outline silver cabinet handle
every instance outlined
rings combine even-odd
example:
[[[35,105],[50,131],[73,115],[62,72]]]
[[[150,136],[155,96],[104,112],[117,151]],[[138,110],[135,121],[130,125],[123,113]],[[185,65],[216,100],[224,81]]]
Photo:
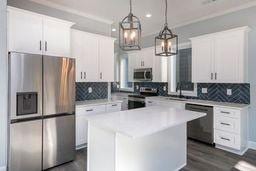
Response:
[[[221,112],[221,113],[226,114],[230,114],[230,112],[222,111]]]
[[[49,42],[45,41],[45,51],[49,50],[48,49],[48,43]]]
[[[42,49],[42,41],[40,39],[39,46],[40,52]]]
[[[150,104],[154,102],[150,101],[148,101],[149,104],[150,102]]]
[[[118,105],[116,104],[111,105],[114,107]]]
[[[93,110],[94,109],[90,109],[86,110],[86,112],[92,112]]]
[[[221,139],[227,141],[231,141],[231,140],[227,138],[221,137]]]
[[[215,73],[215,80],[217,80],[217,73]]]
[[[102,79],[102,75],[103,75],[101,71],[100,75],[100,79]]]
[[[81,74],[81,80],[83,76],[83,75],[82,71]]]
[[[84,79],[86,79],[87,75],[86,76],[86,72],[84,72]]]
[[[230,126],[230,124],[221,122],[221,125]]]
[[[213,73],[211,73],[211,80],[213,80]]]

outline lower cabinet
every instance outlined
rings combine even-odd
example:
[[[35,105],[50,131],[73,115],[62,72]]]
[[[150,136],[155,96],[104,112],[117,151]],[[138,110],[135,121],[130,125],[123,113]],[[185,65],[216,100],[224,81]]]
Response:
[[[246,108],[239,110],[241,109],[237,109],[222,107],[215,107],[214,110],[214,141],[216,145],[216,147],[242,155],[245,151],[247,148],[247,122],[248,109]]]
[[[119,103],[111,103],[98,105],[88,106],[76,106],[76,149],[78,149],[86,147],[87,143],[87,139],[88,125],[87,116],[89,115],[102,114],[106,113],[113,112],[121,111],[121,102],[117,102]]]

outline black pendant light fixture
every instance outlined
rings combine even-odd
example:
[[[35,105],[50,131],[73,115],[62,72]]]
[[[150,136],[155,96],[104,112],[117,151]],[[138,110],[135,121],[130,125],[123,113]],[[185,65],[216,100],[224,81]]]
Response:
[[[141,42],[141,24],[139,19],[137,18],[139,17],[134,16],[132,12],[132,0],[130,0],[130,11],[129,15],[122,20],[119,24],[119,45],[122,50],[127,51],[136,50],[140,50],[141,48],[140,44]]]
[[[172,33],[172,31],[168,28],[167,15],[167,9],[168,7],[167,0],[165,0],[165,6],[166,4],[165,13],[165,22],[163,30],[160,31],[159,35],[155,37],[155,55],[158,56],[173,56],[178,54],[178,36]]]

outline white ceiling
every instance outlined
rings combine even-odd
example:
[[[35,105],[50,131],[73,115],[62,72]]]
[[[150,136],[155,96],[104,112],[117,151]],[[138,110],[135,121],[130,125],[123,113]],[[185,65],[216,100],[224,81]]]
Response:
[[[215,0],[215,2],[211,2],[212,0],[168,0],[168,20],[170,27],[175,27],[187,24],[204,19],[220,15],[240,9],[245,8],[256,5],[256,0]],[[118,22],[124,18],[128,14],[129,10],[129,0],[30,0],[32,1],[63,10],[81,15],[92,19],[110,24],[113,24],[113,27],[118,27]],[[142,23],[143,34],[144,36],[158,32],[162,28],[164,21],[164,0],[133,0],[133,14],[139,17]],[[146,18],[145,15],[150,12],[153,16],[150,18]]]

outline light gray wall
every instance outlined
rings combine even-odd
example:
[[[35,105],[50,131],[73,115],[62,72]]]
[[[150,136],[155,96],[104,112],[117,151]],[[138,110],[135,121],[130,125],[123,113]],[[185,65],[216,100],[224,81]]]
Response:
[[[111,35],[111,25],[93,20],[92,20],[88,18],[73,14],[63,11],[46,6],[30,1],[26,0],[8,0],[7,2],[8,6],[11,6],[23,9],[42,14],[70,21],[76,23],[73,27],[73,28],[93,33],[109,36]]]
[[[189,38],[205,34],[210,33],[221,31],[237,27],[244,26],[248,26],[252,29],[249,35],[249,77],[251,88],[251,107],[249,117],[249,139],[256,142],[256,73],[256,68],[255,70],[256,62],[256,7],[253,7],[246,9],[235,12],[221,16],[210,19],[180,27],[173,29],[174,33],[179,35],[179,40],[181,43],[188,42]],[[155,35],[151,35],[143,38],[142,41],[142,46],[147,47],[154,46],[154,39]]]
[[[0,100],[0,169],[1,171],[1,167],[6,166],[6,162],[7,156],[6,158],[7,152],[6,153],[7,145],[7,81],[7,53],[6,48],[7,44],[7,40],[6,35],[7,37],[6,30],[6,0],[1,0],[0,5],[0,22],[1,20],[0,29],[0,93],[1,91]]]

